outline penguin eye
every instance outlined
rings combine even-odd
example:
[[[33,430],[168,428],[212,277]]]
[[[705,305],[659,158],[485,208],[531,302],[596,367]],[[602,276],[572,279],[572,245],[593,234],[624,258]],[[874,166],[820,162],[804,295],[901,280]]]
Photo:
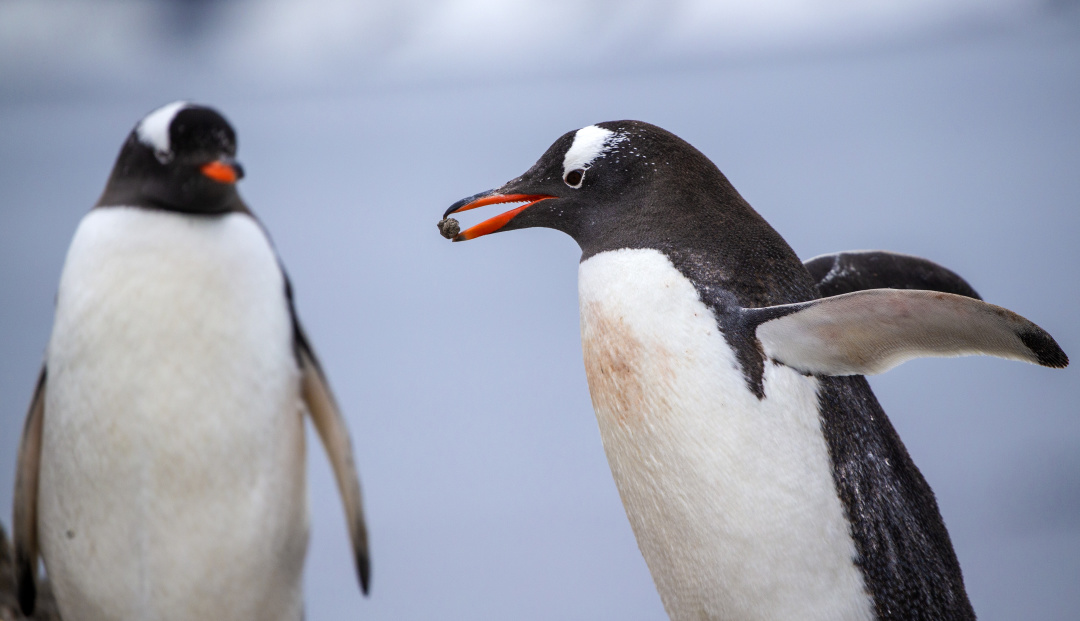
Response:
[[[566,173],[564,177],[564,182],[569,186],[573,188],[580,188],[583,181],[585,170],[583,169],[575,169]]]

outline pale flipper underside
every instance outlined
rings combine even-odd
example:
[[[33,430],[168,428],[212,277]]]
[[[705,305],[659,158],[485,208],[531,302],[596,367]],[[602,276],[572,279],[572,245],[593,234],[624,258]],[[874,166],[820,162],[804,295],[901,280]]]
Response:
[[[907,360],[919,357],[946,357],[983,354],[1059,368],[1067,366],[1068,358],[1049,334],[1030,321],[1004,308],[967,297],[935,291],[874,289],[801,303],[742,311],[749,324],[756,325],[756,335],[768,357],[802,372],[821,375],[867,375],[881,373]]]
[[[357,570],[362,591],[368,593],[370,575],[370,563],[367,536],[358,477],[353,456],[353,451],[347,427],[319,364],[305,337],[297,324],[297,341],[302,377],[302,396],[315,427],[322,441],[331,463],[345,510]]]

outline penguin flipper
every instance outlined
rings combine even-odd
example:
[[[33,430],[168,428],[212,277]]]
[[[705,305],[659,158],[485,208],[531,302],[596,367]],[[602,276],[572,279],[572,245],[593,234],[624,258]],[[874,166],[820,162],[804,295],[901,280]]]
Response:
[[[936,291],[955,294],[981,300],[979,294],[958,274],[936,263],[920,257],[885,251],[847,251],[817,256],[806,261],[804,265],[815,281],[822,297],[830,297],[847,293],[872,289],[910,289]]]
[[[367,535],[358,476],[353,457],[353,451],[347,427],[316,357],[298,322],[294,320],[298,355],[301,370],[302,396],[331,463],[345,510],[357,570],[362,591],[366,595],[369,589],[370,573],[370,562]]]
[[[765,354],[772,359],[802,372],[820,375],[867,375],[881,373],[907,360],[919,357],[947,357],[982,354],[1024,361],[1056,368],[1066,367],[1069,359],[1049,334],[1030,321],[1004,308],[955,294],[917,290],[873,289],[789,305],[743,310],[744,319],[753,327]]]
[[[35,608],[37,589],[38,543],[37,514],[38,493],[46,383],[46,368],[42,366],[25,422],[18,452],[13,511],[13,536],[15,563],[15,584],[20,607],[24,616],[30,616]]]

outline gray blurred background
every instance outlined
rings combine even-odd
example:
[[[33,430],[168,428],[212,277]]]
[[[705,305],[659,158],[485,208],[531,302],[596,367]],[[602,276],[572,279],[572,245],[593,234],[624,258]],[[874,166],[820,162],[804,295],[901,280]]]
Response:
[[[149,110],[180,97],[213,105],[233,121],[248,175],[240,189],[272,234],[297,291],[299,310],[348,418],[356,445],[372,539],[374,569],[372,597],[359,597],[340,505],[321,446],[309,435],[313,533],[306,574],[307,619],[663,619],[664,614],[610,478],[588,396],[580,351],[576,287],[577,247],[569,238],[548,230],[530,230],[451,245],[434,226],[449,203],[518,176],[562,133],[591,123],[626,118],[647,120],[679,134],[707,154],[803,258],[846,249],[887,249],[930,257],[963,274],[987,300],[1019,312],[1047,329],[1076,361],[1080,352],[1080,5],[1074,0],[741,0],[729,2],[641,0],[413,0],[389,2],[0,1],[0,519],[8,525],[17,437],[51,326],[54,294],[68,241],[79,219],[96,200],[127,131]],[[994,359],[917,360],[871,380],[877,394],[936,493],[981,619],[1080,619],[1080,370],[1057,371]]]

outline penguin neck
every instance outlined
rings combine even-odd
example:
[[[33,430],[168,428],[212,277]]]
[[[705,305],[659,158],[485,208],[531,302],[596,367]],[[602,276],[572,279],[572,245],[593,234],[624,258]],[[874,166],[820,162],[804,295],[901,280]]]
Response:
[[[663,253],[682,274],[693,283],[703,301],[720,315],[740,307],[760,307],[804,301],[818,297],[812,279],[791,247],[736,191],[717,168],[702,172],[694,182],[630,197],[597,219],[599,226],[586,226],[571,233],[582,248],[582,262],[602,252],[621,249],[653,249]]]
[[[231,213],[241,213],[252,215],[250,210],[239,195],[235,187],[230,185],[204,192],[190,192],[184,184],[168,178],[164,179],[157,178],[140,181],[135,179],[120,177],[114,174],[94,208],[117,207],[134,207],[173,212],[198,216],[220,216]]]
[[[622,221],[632,226],[609,227],[604,234],[590,236],[588,229],[575,237],[583,249],[582,262],[600,253],[623,249],[647,249],[659,251],[694,286],[700,299],[714,314],[720,331],[736,355],[750,391],[760,399],[765,397],[763,381],[764,356],[753,334],[744,329],[740,308],[755,308],[806,301],[818,297],[810,275],[789,245],[730,185],[715,167],[715,174],[683,186],[700,188],[696,193],[677,189],[661,193],[663,201],[650,197],[642,197],[624,207]]]

